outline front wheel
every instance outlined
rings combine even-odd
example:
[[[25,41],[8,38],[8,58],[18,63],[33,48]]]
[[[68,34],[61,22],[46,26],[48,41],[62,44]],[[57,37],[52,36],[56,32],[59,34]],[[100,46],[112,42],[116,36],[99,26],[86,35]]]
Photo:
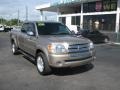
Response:
[[[48,61],[46,57],[43,53],[38,53],[36,57],[37,68],[38,72],[42,75],[46,75],[50,73],[51,71],[51,69],[48,63]]]

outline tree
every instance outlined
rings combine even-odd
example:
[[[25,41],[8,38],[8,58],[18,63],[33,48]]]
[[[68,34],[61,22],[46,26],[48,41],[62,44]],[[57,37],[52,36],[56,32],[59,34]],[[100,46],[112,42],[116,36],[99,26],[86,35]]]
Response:
[[[7,20],[3,18],[0,18],[0,24],[6,25],[9,26],[17,26],[18,24],[18,19],[15,19]],[[19,19],[19,25],[23,24],[22,23],[21,19],[20,21]]]
[[[3,18],[0,18],[0,24],[6,24],[7,20]]]
[[[18,19],[12,19],[10,20],[12,27],[14,25],[18,25]],[[20,20],[19,21],[20,23]]]

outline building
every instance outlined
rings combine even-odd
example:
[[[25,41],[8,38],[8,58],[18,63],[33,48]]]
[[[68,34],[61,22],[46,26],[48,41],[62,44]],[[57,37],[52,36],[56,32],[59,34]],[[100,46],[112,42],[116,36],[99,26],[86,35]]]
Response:
[[[69,27],[72,25],[76,25],[80,26],[81,30],[82,28],[87,29],[96,29],[100,30],[104,32],[108,32],[119,33],[120,29],[120,0],[61,0],[58,2],[54,3],[50,3],[37,6],[36,9],[40,11],[41,13],[41,19],[43,15],[43,11],[55,12],[58,13],[57,18],[58,21],[60,21],[65,24]]]

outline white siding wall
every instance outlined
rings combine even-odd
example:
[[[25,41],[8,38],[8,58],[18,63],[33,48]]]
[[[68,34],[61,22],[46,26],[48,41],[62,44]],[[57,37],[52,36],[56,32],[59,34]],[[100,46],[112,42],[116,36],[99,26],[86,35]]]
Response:
[[[66,25],[69,27],[71,24],[71,16],[67,16],[66,19]]]

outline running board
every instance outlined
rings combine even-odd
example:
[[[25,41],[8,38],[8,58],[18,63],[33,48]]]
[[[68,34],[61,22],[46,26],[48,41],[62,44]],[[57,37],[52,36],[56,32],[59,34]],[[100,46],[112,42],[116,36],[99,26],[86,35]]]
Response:
[[[19,50],[20,53],[24,55],[23,57],[28,60],[32,63],[36,65],[35,58],[35,57],[29,54],[22,50]]]

